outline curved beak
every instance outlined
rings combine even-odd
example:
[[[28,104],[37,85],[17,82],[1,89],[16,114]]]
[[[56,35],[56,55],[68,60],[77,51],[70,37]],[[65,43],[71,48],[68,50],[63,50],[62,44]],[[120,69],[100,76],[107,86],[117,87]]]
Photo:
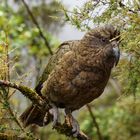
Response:
[[[115,56],[116,62],[115,61],[115,65],[116,67],[118,63],[120,58],[120,51],[119,46],[119,42],[115,41],[112,41],[111,43],[113,47],[113,51]]]

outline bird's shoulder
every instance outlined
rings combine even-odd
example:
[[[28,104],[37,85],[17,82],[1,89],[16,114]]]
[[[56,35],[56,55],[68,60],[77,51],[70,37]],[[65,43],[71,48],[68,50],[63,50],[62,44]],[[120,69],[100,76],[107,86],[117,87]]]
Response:
[[[77,40],[73,40],[69,41],[66,41],[61,44],[60,44],[58,48],[54,54],[50,59],[46,67],[47,68],[45,68],[49,75],[50,72],[51,74],[51,72],[55,67],[58,63],[60,59],[62,59],[64,55],[68,52],[73,51],[73,48],[75,45],[76,44],[80,41]]]
[[[69,40],[71,41],[66,41],[60,44],[58,48],[55,53],[51,56],[48,62],[48,63],[45,68],[42,75],[39,80],[39,84],[37,85],[42,85],[48,78],[49,75],[58,63],[61,58],[63,58],[64,54],[66,54],[68,52],[72,51],[74,46],[80,41],[78,40]]]

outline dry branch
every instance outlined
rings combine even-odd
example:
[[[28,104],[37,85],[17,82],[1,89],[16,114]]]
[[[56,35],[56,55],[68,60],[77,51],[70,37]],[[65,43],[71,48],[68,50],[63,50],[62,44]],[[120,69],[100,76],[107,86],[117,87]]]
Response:
[[[25,7],[33,22],[36,26],[39,31],[40,36],[44,41],[45,44],[48,49],[49,53],[52,55],[53,53],[51,49],[51,47],[48,41],[42,31],[38,23],[30,9],[28,5],[25,1],[26,0],[22,0],[22,4],[23,3]]]
[[[93,113],[91,109],[90,105],[86,105],[87,108],[89,112],[95,126],[97,130],[98,139],[101,140],[103,140],[102,134],[101,134],[99,126],[96,120],[96,118]]]

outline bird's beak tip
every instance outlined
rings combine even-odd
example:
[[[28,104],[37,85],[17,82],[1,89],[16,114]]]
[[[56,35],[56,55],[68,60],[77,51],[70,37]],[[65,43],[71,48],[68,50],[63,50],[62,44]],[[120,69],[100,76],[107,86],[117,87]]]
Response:
[[[114,47],[113,49],[116,60],[115,61],[115,65],[113,66],[117,66],[117,65],[119,61],[120,56],[120,52],[119,47]]]

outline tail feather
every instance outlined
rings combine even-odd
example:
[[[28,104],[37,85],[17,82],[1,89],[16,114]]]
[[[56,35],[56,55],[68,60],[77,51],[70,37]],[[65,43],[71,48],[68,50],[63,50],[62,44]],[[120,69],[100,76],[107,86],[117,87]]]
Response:
[[[40,111],[40,110],[36,105],[34,106],[32,105],[30,106],[21,114],[20,119],[23,123],[24,127],[26,127],[32,124],[37,124],[35,125],[43,126],[43,122],[46,112]],[[47,121],[45,125],[46,125],[51,121],[52,117],[50,113],[48,111],[47,117]]]
[[[20,119],[24,126],[25,127],[30,126],[28,125],[35,124],[41,126],[45,125],[43,123],[44,119],[45,116],[45,124],[46,126],[51,120],[52,122],[52,116],[49,112],[48,110],[47,114],[45,113],[47,112],[42,109],[41,111],[36,105],[32,105],[30,106],[21,114]],[[38,85],[37,85],[35,89],[38,94],[38,95],[42,97],[41,90],[43,81],[40,81]],[[46,117],[47,115],[47,119]]]

